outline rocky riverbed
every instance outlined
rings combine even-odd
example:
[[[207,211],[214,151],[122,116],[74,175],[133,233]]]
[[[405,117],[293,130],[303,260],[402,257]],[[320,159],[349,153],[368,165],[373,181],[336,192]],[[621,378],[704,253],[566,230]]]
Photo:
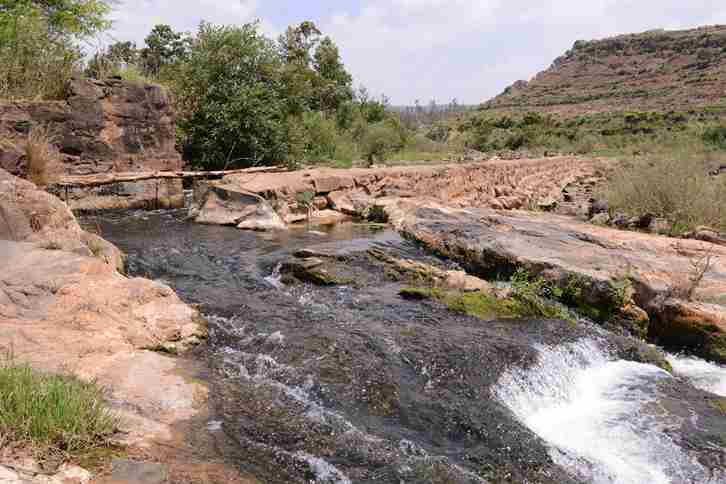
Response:
[[[611,332],[581,317],[577,323],[538,319],[480,319],[457,312],[434,300],[414,301],[401,298],[398,291],[411,283],[385,260],[401,260],[436,268],[435,275],[462,269],[455,261],[437,258],[391,230],[349,223],[318,230],[299,229],[269,234],[244,233],[230,227],[199,225],[187,221],[185,212],[133,213],[90,220],[127,253],[128,271],[171,284],[187,302],[198,304],[210,321],[210,363],[213,373],[210,396],[215,415],[208,428],[234,441],[227,454],[244,470],[270,483],[422,482],[665,483],[724,482],[726,420],[719,406],[726,369],[704,361],[671,356],[674,375],[648,363],[653,350],[636,339]],[[310,284],[294,267],[322,270],[327,278]]]

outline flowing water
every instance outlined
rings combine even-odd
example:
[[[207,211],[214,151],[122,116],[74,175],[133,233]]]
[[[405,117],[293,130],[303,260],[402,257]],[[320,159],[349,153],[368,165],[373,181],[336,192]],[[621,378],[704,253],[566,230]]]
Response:
[[[401,300],[396,294],[404,284],[365,254],[369,247],[448,268],[453,264],[431,257],[390,231],[350,224],[313,232],[303,229],[286,234],[253,234],[226,227],[204,226],[184,221],[184,211],[122,213],[85,221],[100,226],[103,235],[127,252],[129,273],[166,281],[188,302],[199,304],[210,322],[209,360],[213,369],[212,400],[216,413],[208,428],[233,440],[235,449],[229,456],[264,482],[371,483],[477,483],[484,482],[656,484],[726,483],[726,418],[713,403],[726,393],[726,369],[695,358],[669,355],[675,376],[650,365],[620,359],[622,340],[584,321],[575,326],[557,321],[481,321],[453,313],[436,303]],[[280,269],[301,249],[332,255],[325,260],[349,282],[341,286],[322,288],[289,280]]]
[[[650,483],[726,483],[726,474],[721,470],[709,470],[699,463],[696,455],[689,454],[672,436],[683,424],[683,415],[673,413],[662,402],[670,397],[661,390],[661,384],[674,379],[670,374],[651,365],[612,359],[593,341],[584,340],[575,344],[556,347],[538,347],[541,355],[537,365],[526,370],[512,369],[500,379],[496,394],[525,424],[552,445],[551,455],[558,464],[573,470],[586,482],[627,484]],[[726,384],[726,369],[701,361],[672,357],[676,372],[709,390]],[[698,419],[695,411],[687,417]]]

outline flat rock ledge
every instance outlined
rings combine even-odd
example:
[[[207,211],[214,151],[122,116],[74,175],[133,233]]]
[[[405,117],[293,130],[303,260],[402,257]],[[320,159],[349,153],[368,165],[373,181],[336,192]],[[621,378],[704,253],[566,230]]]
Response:
[[[118,249],[98,236],[83,232],[65,203],[0,169],[0,355],[10,350],[17,362],[26,363],[41,371],[70,373],[86,380],[95,380],[109,391],[109,402],[120,419],[120,430],[114,440],[126,445],[143,448],[171,439],[179,424],[197,415],[206,405],[207,386],[202,382],[185,377],[177,360],[167,354],[184,351],[204,341],[206,331],[196,310],[183,303],[172,289],[160,283],[139,278],[128,278],[121,274],[122,257]],[[89,473],[72,466],[62,466],[55,476],[26,474],[27,465],[14,466],[3,460],[0,469],[0,482],[61,483],[86,483],[92,478]]]
[[[344,170],[320,168],[280,173],[258,173],[229,175],[218,181],[199,182],[195,185],[193,205],[189,216],[200,223],[236,226],[241,229],[262,230],[285,230],[290,224],[307,223],[322,225],[335,223],[345,216],[376,219],[375,207],[377,199],[395,197],[430,197],[456,207],[488,207],[500,209],[514,209],[540,206],[560,197],[565,186],[593,172],[601,161],[574,157],[549,158],[508,161],[501,160],[467,164],[414,166]]]
[[[594,308],[609,308],[607,315],[621,318],[620,323],[632,332],[643,331],[642,336],[672,349],[684,349],[717,362],[726,363],[726,247],[702,241],[685,240],[595,226],[569,217],[534,212],[481,209],[451,209],[432,201],[392,199],[383,207],[390,220],[404,236],[420,243],[432,251],[460,262],[471,273],[486,277],[507,275],[522,267],[534,276],[541,276],[571,294],[576,304]],[[698,270],[708,259],[708,270],[699,277]],[[627,327],[636,319],[639,328]]]

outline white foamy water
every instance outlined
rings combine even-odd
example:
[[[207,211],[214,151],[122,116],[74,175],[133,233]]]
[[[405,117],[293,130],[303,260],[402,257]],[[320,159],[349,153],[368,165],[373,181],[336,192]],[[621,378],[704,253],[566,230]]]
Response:
[[[591,340],[554,348],[540,347],[539,363],[527,370],[512,369],[501,377],[494,395],[512,410],[518,419],[552,446],[550,453],[554,461],[585,481],[597,484],[664,484],[721,483],[669,438],[665,431],[679,423],[676,417],[665,413],[655,400],[657,380],[672,377],[664,371],[653,366],[624,361],[613,361]]]
[[[700,389],[722,396],[726,396],[726,366],[716,364],[694,357],[689,357],[673,355],[668,355],[668,361],[672,366],[675,374],[688,380],[694,386]]]

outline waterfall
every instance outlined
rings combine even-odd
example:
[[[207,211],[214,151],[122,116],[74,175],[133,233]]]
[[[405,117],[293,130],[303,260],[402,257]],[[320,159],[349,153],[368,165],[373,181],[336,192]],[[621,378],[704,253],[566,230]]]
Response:
[[[539,361],[528,369],[513,368],[503,375],[494,390],[494,395],[514,413],[516,417],[550,445],[550,454],[554,461],[580,479],[597,484],[662,484],[723,483],[723,477],[714,477],[669,437],[668,430],[677,427],[680,421],[658,404],[658,380],[673,378],[668,373],[654,366],[613,359],[592,340],[583,340],[577,343],[554,347],[538,346]]]

